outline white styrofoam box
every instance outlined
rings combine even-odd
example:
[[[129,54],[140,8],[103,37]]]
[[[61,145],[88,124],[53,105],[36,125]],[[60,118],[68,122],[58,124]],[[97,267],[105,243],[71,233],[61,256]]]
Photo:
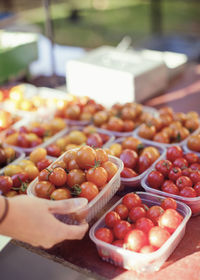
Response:
[[[133,50],[121,51],[113,47],[103,46],[89,52],[84,56],[78,59],[68,61],[66,68],[66,73],[67,89],[70,93],[81,96],[86,95],[105,105],[111,105],[116,102],[131,102],[133,101],[140,102],[154,95],[164,89],[167,84],[167,68],[163,60],[154,59],[148,58],[142,54],[142,52]]]

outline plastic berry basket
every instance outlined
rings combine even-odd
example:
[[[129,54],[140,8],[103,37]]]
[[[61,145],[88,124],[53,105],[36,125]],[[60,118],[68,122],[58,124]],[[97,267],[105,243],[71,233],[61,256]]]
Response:
[[[132,178],[125,178],[121,177],[121,182],[124,186],[128,186],[134,188],[138,187],[140,185],[141,181],[148,172],[154,167],[156,163],[165,157],[166,153],[166,149],[161,146],[158,145],[154,143],[149,145],[146,141],[142,140],[142,143],[144,146],[145,147],[151,146],[156,148],[159,150],[160,154],[159,158],[147,169],[144,172],[137,176]],[[125,138],[126,137],[123,137],[116,139],[113,143],[122,143]],[[111,142],[110,144],[105,147],[109,148],[110,147],[112,143]]]
[[[146,192],[153,194],[158,195],[165,197],[169,197],[174,199],[177,201],[183,202],[189,206],[192,212],[192,216],[196,216],[200,214],[200,196],[191,198],[187,197],[179,196],[181,195],[176,195],[165,192],[161,190],[155,189],[149,186],[147,180],[149,174],[153,169],[152,167],[151,169],[145,176],[142,180],[141,183],[142,187],[144,188]]]
[[[16,146],[18,150],[28,155],[36,148],[40,147],[44,147],[44,148],[53,142],[58,138],[63,136],[67,129],[67,126],[65,129],[61,130],[55,134],[46,141],[34,147],[26,148],[13,145],[8,144],[10,145],[9,146],[14,148],[15,150]],[[22,119],[22,120],[14,124],[11,128],[13,128],[17,130],[22,126],[27,126],[33,121],[38,118],[33,119],[25,118],[27,119]],[[0,139],[4,142],[5,142],[7,130],[6,130],[0,133]]]
[[[105,227],[104,219],[107,213],[114,209],[117,205],[121,203],[123,198],[122,198],[114,205],[94,224],[90,230],[89,235],[92,241],[96,244],[97,250],[100,256],[103,260],[124,268],[130,270],[134,270],[139,273],[148,273],[158,271],[175,249],[183,237],[185,232],[186,225],[191,215],[191,211],[188,206],[181,202],[177,202],[177,211],[183,216],[183,220],[176,230],[170,237],[163,245],[163,246],[156,251],[151,253],[145,254],[133,252],[104,242],[96,238],[95,235],[96,230],[102,227]],[[149,206],[160,205],[161,200],[165,197],[143,192],[136,192],[141,197],[142,202]]]
[[[183,147],[185,146],[185,144],[190,136],[196,134],[200,129],[200,128],[198,128],[194,131],[187,137],[183,140],[179,142],[171,143],[170,144],[158,142],[151,140],[146,139],[142,137],[140,137],[138,133],[139,133],[140,126],[136,128],[133,134],[135,135],[133,136],[135,136],[141,140],[144,140],[151,145],[152,143],[153,145],[153,143],[162,147],[168,148],[168,147],[177,145]]]
[[[118,168],[118,171],[104,187],[95,198],[88,203],[87,207],[88,208],[83,210],[84,212],[87,211],[86,219],[89,223],[96,215],[108,202],[114,195],[116,193],[120,186],[120,174],[123,168],[123,162],[119,159],[115,157],[111,156],[109,156],[109,160],[116,164]],[[38,181],[37,177],[35,180],[31,182],[27,190],[27,194],[30,196],[36,196],[35,190],[35,186]],[[61,160],[68,151],[67,151],[54,161],[54,163]],[[82,216],[81,210],[78,214],[80,216]],[[51,168],[52,163],[48,168]]]
[[[16,147],[13,147],[15,151],[15,159],[10,162],[2,168],[0,170],[0,174],[3,174],[4,172],[5,167],[10,164],[14,165],[16,164],[21,160],[25,158],[25,153]],[[4,147],[11,147],[11,146],[4,144]]]

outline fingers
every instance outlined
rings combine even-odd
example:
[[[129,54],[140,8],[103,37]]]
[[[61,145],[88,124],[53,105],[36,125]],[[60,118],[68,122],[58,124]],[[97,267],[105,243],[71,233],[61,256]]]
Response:
[[[62,229],[60,233],[61,233],[60,239],[63,240],[75,240],[73,239],[79,240],[83,239],[83,238],[87,231],[89,227],[90,226],[86,223],[79,225],[68,225],[62,224]]]
[[[74,213],[81,209],[87,208],[88,200],[84,198],[70,198],[72,199],[68,199],[57,201],[48,201],[48,208],[51,213],[61,214],[65,214]]]

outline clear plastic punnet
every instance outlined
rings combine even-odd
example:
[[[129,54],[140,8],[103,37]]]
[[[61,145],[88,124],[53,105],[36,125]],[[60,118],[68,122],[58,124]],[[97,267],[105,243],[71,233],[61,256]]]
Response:
[[[178,201],[182,202],[186,204],[190,207],[193,216],[196,216],[200,214],[200,196],[194,197],[185,197],[178,195],[168,193],[161,190],[155,189],[149,186],[147,180],[149,173],[155,168],[151,168],[151,169],[145,176],[142,180],[141,183],[142,187],[144,188],[146,192],[166,197],[170,197]],[[165,157],[161,158],[164,159],[165,159]]]
[[[154,167],[157,162],[165,157],[166,153],[166,149],[161,146],[158,145],[154,143],[153,144],[149,144],[144,140],[142,140],[142,145],[143,143],[144,147],[148,147],[151,146],[156,148],[159,150],[160,154],[159,158],[147,169],[144,172],[137,176],[132,178],[125,178],[121,177],[121,182],[124,186],[128,186],[134,188],[134,187],[138,187],[140,185],[141,181],[144,177],[149,171],[150,170]],[[107,145],[106,144],[106,148],[108,148],[114,143],[122,143],[123,141],[126,137],[122,137],[115,140],[115,141]]]
[[[80,210],[78,213],[70,214],[70,217],[64,217],[60,218],[65,222],[70,223],[75,223],[78,221],[76,220],[81,220],[82,215],[83,217],[83,212],[86,213],[86,218],[87,222],[90,222],[96,215],[108,202],[114,195],[116,193],[120,186],[120,174],[123,168],[123,162],[119,159],[115,157],[111,156],[109,156],[109,160],[116,164],[118,168],[118,171],[104,187],[95,198],[88,203],[87,208],[82,211]],[[37,177],[35,180],[31,182],[27,190],[27,194],[30,196],[36,196],[35,190],[35,186],[38,181]],[[56,160],[53,162],[56,163],[57,161],[61,161],[64,156],[68,151],[63,154]],[[52,163],[48,168],[48,169],[52,169],[51,168]]]
[[[124,268],[130,270],[134,270],[140,273],[148,273],[158,271],[175,249],[183,237],[185,232],[186,225],[191,215],[191,211],[188,206],[181,202],[177,202],[177,211],[183,216],[183,220],[179,226],[165,243],[156,251],[149,253],[144,254],[130,251],[104,242],[96,238],[95,235],[96,230],[102,227],[105,227],[105,223],[104,220],[107,213],[114,209],[117,205],[121,203],[123,198],[122,198],[114,205],[94,224],[90,230],[89,234],[92,241],[96,244],[97,250],[100,256],[103,260]],[[149,206],[160,205],[161,200],[165,199],[164,197],[144,192],[137,192],[141,199],[143,203]]]

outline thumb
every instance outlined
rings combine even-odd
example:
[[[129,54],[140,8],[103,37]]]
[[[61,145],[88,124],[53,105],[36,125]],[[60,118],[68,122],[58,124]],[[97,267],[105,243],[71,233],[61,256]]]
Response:
[[[68,214],[78,212],[80,211],[81,212],[88,209],[87,208],[88,200],[84,198],[70,198],[72,199],[68,199],[56,201],[48,201],[48,205],[49,209],[50,212],[55,214]]]

